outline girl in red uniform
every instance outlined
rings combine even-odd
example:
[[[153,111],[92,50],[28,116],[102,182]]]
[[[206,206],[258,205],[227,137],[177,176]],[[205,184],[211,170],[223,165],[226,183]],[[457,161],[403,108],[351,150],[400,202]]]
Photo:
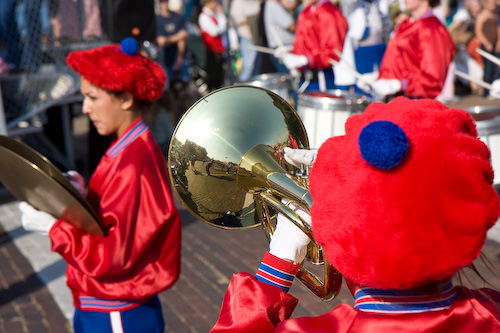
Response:
[[[307,3],[309,5],[301,11],[298,18],[296,27],[292,53],[283,52],[280,48],[275,52],[275,56],[281,60],[289,70],[300,70],[303,74],[302,82],[310,79],[310,82],[305,90],[320,90],[335,89],[334,75],[331,60],[339,61],[339,57],[337,52],[342,52],[344,43],[348,28],[348,23],[337,5],[328,0],[314,0]]]
[[[84,97],[83,112],[89,116],[99,134],[117,137],[101,160],[89,182],[87,199],[98,215],[106,236],[88,234],[64,221],[55,218],[24,203],[20,204],[23,225],[26,229],[48,234],[52,244],[52,250],[59,253],[67,263],[67,283],[72,292],[75,306],[74,325],[75,332],[119,332],[126,331],[163,332],[164,322],[160,303],[157,294],[173,285],[180,275],[180,218],[172,198],[165,158],[142,118],[142,112],[149,109],[151,102],[162,95],[166,79],[166,75],[159,65],[139,54],[137,43],[132,39],[125,39],[121,45],[110,45],[88,50],[71,52],[67,58],[68,65],[81,75],[81,91]]]
[[[315,158],[310,158],[311,151],[287,150],[285,154],[302,162],[314,161],[309,180],[313,203],[310,216],[315,239],[323,246],[327,259],[344,277],[355,299],[354,305],[340,304],[328,313],[315,317],[289,318],[298,300],[287,292],[304,257],[309,238],[293,224],[279,214],[277,227],[257,274],[238,273],[233,276],[223,301],[221,312],[213,332],[479,332],[500,332],[500,292],[486,288],[475,290],[451,284],[452,276],[479,256],[488,230],[497,220],[500,208],[498,194],[492,185],[493,171],[487,146],[478,138],[474,121],[466,111],[449,108],[440,102],[428,99],[416,100],[399,97],[387,104],[373,103],[361,114],[350,117],[346,124],[346,134],[328,139],[319,149]],[[307,212],[291,206],[307,220]]]
[[[442,91],[449,67],[455,52],[455,46],[446,28],[432,12],[432,8],[439,4],[439,0],[405,0],[405,9],[411,14],[396,29],[388,44],[380,66],[378,79],[371,84],[375,94],[381,99],[392,95],[401,94],[413,98],[436,98]],[[367,88],[361,81],[360,88]]]

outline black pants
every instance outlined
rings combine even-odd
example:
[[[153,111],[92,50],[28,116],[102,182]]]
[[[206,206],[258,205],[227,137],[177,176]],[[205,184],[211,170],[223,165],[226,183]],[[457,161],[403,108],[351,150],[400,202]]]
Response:
[[[214,90],[222,87],[224,83],[224,58],[223,53],[214,52],[210,50],[207,50],[206,57],[206,67],[205,69],[207,73],[207,83],[209,91],[213,91]]]

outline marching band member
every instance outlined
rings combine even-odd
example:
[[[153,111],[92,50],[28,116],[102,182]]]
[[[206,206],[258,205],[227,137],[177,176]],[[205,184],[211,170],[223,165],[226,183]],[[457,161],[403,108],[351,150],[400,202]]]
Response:
[[[500,292],[489,288],[474,289],[452,284],[452,277],[464,267],[470,265],[479,256],[489,229],[496,223],[500,210],[498,194],[492,185],[493,170],[489,160],[490,151],[478,137],[474,121],[466,111],[449,108],[440,102],[428,99],[416,100],[399,97],[387,104],[373,103],[361,114],[350,117],[346,124],[346,134],[328,139],[316,152],[292,153],[288,159],[312,163],[309,182],[313,203],[310,217],[315,240],[324,248],[327,259],[344,277],[355,300],[354,305],[340,304],[328,313],[315,317],[289,318],[298,300],[287,292],[304,257],[309,238],[287,219],[279,214],[277,228],[271,239],[270,246],[255,276],[244,272],[234,274],[225,295],[219,318],[212,332],[452,332],[500,332]],[[296,207],[298,214],[308,220],[308,213]]]
[[[83,113],[89,116],[100,135],[116,135],[117,139],[110,146],[98,165],[89,182],[87,198],[97,214],[105,232],[105,236],[91,234],[41,211],[24,202],[20,204],[24,229],[38,232],[50,236],[53,251],[58,252],[67,262],[67,283],[72,292],[75,311],[73,322],[75,332],[122,332],[132,331],[163,332],[164,322],[158,293],[172,286],[180,275],[180,217],[173,201],[165,158],[144,121],[141,115],[149,110],[152,101],[157,99],[163,94],[166,76],[162,68],[153,61],[141,55],[136,41],[128,37],[119,45],[110,45],[88,50],[71,52],[67,58],[68,65],[81,76],[81,91],[84,98]],[[84,185],[80,183],[80,192]]]
[[[347,21],[340,10],[337,5],[328,0],[314,0],[309,3],[307,7],[301,11],[298,18],[296,27],[292,53],[290,53],[284,48],[278,48],[275,52],[275,56],[280,59],[290,71],[300,70],[302,73],[302,81],[310,80],[306,90],[320,90],[335,89],[334,73],[332,67],[331,60],[339,61],[338,52],[342,52],[344,42],[348,27]]]
[[[450,35],[446,28],[432,12],[432,8],[439,4],[439,0],[404,0],[405,8],[411,15],[398,26],[388,44],[380,66],[379,73],[365,74],[365,80],[357,82],[358,86],[364,90],[369,90],[369,83],[378,99],[383,99],[387,97],[402,94],[411,98],[435,98],[442,92],[447,75],[449,66],[455,53],[455,47]]]

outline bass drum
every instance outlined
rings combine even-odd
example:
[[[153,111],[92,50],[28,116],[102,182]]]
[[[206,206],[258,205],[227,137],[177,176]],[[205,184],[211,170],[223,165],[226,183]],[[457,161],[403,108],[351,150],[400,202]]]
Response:
[[[344,125],[348,117],[354,114],[363,112],[371,101],[369,97],[362,95],[342,90],[335,89],[324,92],[316,91],[308,91],[299,95],[298,102],[297,111],[305,126],[311,148],[318,148],[327,139],[333,136],[344,135],[345,133]]]

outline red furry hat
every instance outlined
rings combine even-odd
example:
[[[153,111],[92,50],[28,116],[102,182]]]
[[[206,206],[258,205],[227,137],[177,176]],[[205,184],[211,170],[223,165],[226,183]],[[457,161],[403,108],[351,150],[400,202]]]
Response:
[[[362,286],[399,289],[415,287],[448,278],[478,257],[485,240],[487,231],[496,221],[499,215],[499,201],[497,193],[492,186],[493,174],[488,147],[478,139],[474,121],[466,111],[449,108],[435,100],[411,100],[401,97],[387,104],[373,102],[363,114],[350,117],[346,124],[346,135],[328,139],[320,148],[309,178],[310,189],[314,203],[311,210],[314,235],[318,242],[324,246],[327,258],[345,277]]]
[[[160,65],[153,61],[141,55],[136,41],[131,38],[125,38],[120,45],[109,45],[87,50],[70,52],[66,60],[67,64],[80,75],[97,86],[112,91],[123,91],[130,92],[137,99],[150,101],[158,99],[162,95],[166,80],[166,75]]]

